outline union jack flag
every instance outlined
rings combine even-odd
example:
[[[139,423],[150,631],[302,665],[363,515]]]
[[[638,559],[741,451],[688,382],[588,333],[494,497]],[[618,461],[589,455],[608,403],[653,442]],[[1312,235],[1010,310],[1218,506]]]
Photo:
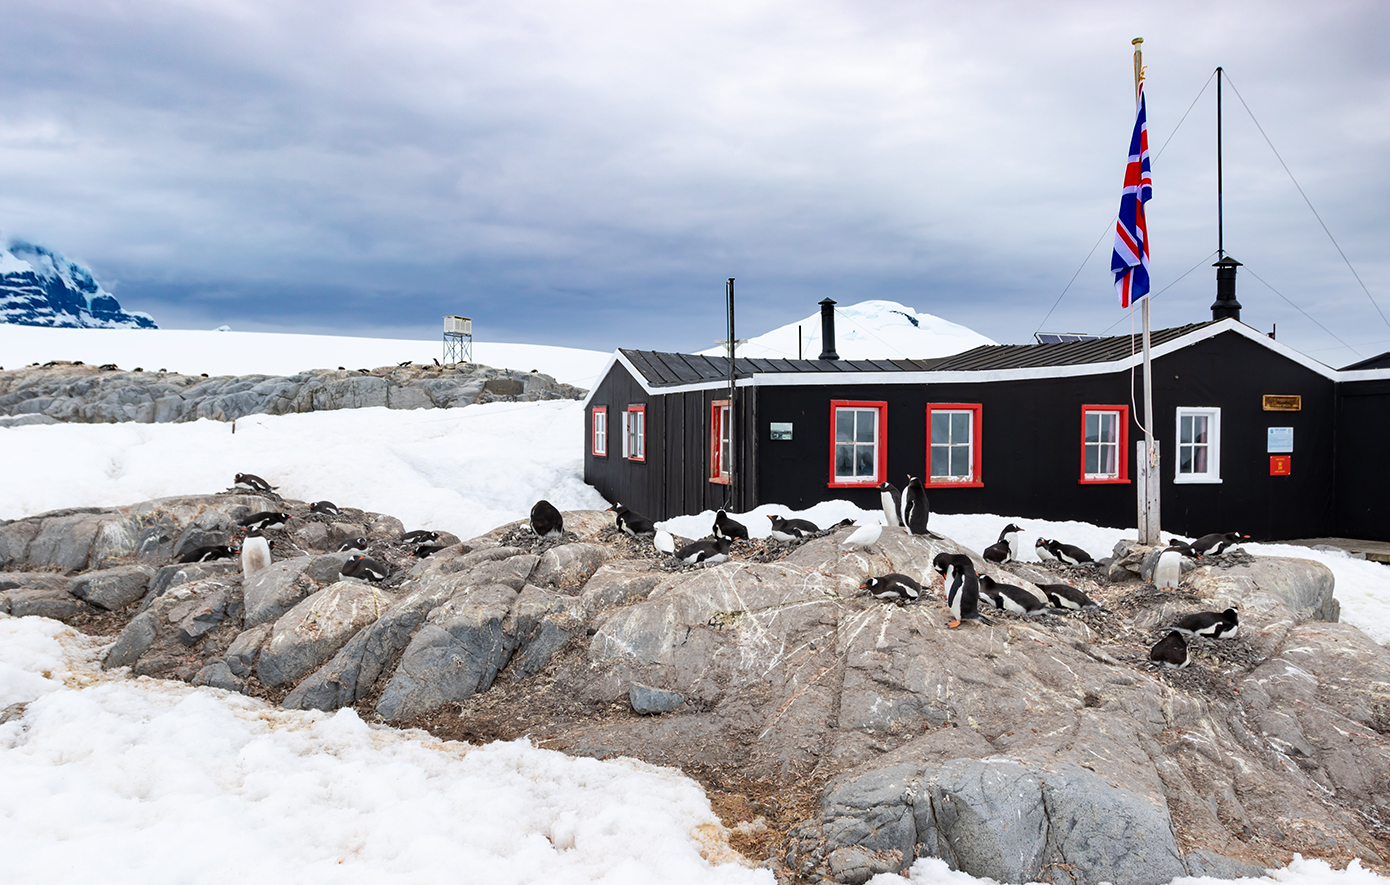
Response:
[[[1141,80],[1136,121],[1131,140],[1122,196],[1116,226],[1112,260],[1112,271],[1115,275],[1115,285],[1123,308],[1127,308],[1150,292],[1149,265],[1149,249],[1145,205],[1152,195],[1152,186],[1145,102]]]

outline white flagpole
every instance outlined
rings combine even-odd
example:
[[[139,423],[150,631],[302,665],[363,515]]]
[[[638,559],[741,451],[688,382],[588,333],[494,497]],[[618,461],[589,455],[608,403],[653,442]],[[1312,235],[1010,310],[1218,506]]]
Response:
[[[1153,434],[1153,418],[1150,319],[1150,295],[1146,293],[1142,301],[1143,346],[1143,385],[1145,441],[1142,448],[1139,469],[1138,508],[1139,514],[1138,525],[1139,543],[1146,545],[1160,544],[1160,503],[1159,498],[1160,480],[1159,453]],[[1135,75],[1136,109],[1139,101],[1140,85],[1143,79],[1142,50],[1143,37],[1133,39]]]

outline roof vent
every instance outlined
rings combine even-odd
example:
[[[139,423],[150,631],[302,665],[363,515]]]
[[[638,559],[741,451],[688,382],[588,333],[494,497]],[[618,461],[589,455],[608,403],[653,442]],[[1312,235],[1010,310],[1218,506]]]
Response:
[[[1211,306],[1213,321],[1228,318],[1240,320],[1241,305],[1236,298],[1236,268],[1243,265],[1231,257],[1225,256],[1212,265],[1217,269],[1217,293],[1216,300]]]
[[[819,303],[821,308],[822,334],[823,349],[818,359],[823,360],[839,360],[840,358],[836,351],[835,338],[834,306],[836,302],[827,297]]]

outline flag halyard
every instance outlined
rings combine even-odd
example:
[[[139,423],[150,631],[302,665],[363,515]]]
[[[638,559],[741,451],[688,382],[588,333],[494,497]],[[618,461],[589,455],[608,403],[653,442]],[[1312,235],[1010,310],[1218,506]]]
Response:
[[[1141,80],[1135,126],[1132,135],[1123,191],[1117,220],[1112,258],[1112,271],[1115,275],[1115,285],[1123,309],[1149,294],[1149,246],[1145,205],[1152,195],[1152,182],[1149,153],[1145,98]]]

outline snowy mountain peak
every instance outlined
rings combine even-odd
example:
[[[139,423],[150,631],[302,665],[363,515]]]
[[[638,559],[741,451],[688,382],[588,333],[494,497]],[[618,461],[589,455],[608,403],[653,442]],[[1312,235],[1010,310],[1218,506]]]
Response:
[[[149,314],[125,311],[111,294],[102,288],[88,268],[44,247],[13,239],[7,246],[0,246],[0,322],[24,325],[77,328],[157,328]]]
[[[871,300],[849,305],[840,304],[835,307],[835,329],[836,351],[842,359],[923,359],[949,356],[977,346],[997,343],[971,329],[893,301]],[[800,329],[800,351],[803,358],[816,359],[822,351],[820,313],[816,312],[802,320],[781,327],[749,340],[738,347],[738,356],[749,358],[798,358],[798,325]],[[700,352],[706,355],[724,355],[723,346]]]

